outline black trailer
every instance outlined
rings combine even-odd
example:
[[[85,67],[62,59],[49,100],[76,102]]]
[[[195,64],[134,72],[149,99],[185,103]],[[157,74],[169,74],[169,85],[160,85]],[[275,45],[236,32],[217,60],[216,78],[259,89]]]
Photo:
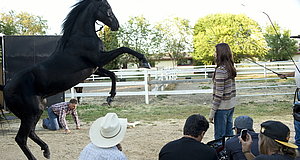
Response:
[[[14,74],[23,69],[43,61],[49,57],[55,49],[57,42],[61,36],[8,36],[2,35],[4,36],[0,36],[2,44],[1,43],[2,49],[2,68],[1,79],[0,84],[4,84],[10,80],[14,75]],[[55,103],[65,101],[64,92],[55,95],[47,98],[47,105],[51,105]],[[1,91],[0,98],[0,105],[5,106],[3,103],[3,96]]]

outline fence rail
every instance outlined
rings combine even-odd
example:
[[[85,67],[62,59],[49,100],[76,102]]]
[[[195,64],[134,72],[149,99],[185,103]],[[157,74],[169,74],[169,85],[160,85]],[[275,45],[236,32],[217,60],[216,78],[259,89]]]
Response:
[[[190,94],[195,94],[212,93],[212,89],[204,89],[182,90],[175,90],[167,91],[163,89],[169,84],[184,83],[211,83],[211,75],[214,70],[215,65],[208,65],[206,66],[189,66],[158,70],[156,69],[144,69],[116,70],[112,70],[118,78],[123,80],[123,82],[116,82],[117,87],[124,86],[144,86],[144,91],[135,91],[117,92],[116,96],[124,96],[145,95],[145,104],[149,104],[149,96],[154,95]],[[258,67],[256,64],[250,63],[236,64],[237,74],[236,82],[241,83],[249,81],[263,81],[265,82],[280,79],[270,71],[262,67]],[[295,68],[292,62],[272,62],[268,63],[260,63],[264,66],[273,70],[278,73],[294,72]],[[80,83],[75,87],[111,87],[111,82],[106,82],[109,79],[93,75],[87,79],[88,83]],[[237,85],[237,90],[268,88],[272,88],[295,87],[295,83],[291,81],[291,84],[283,85],[273,83],[264,85],[245,87]],[[72,88],[70,93],[65,93],[65,97],[86,97],[105,96],[109,96],[109,92],[81,93],[75,93],[74,88]],[[277,95],[295,94],[293,92],[271,93],[239,94],[237,95],[242,97],[247,96]],[[104,82],[98,82],[100,81],[106,81]]]

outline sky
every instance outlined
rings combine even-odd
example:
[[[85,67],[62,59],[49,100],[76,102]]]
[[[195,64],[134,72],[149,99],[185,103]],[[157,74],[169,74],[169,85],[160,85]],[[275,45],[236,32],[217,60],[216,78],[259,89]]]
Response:
[[[194,25],[198,19],[210,14],[221,13],[244,14],[256,21],[263,27],[270,24],[268,17],[261,12],[267,13],[270,17],[273,23],[278,23],[280,27],[291,30],[291,35],[300,35],[300,23],[299,19],[300,13],[300,0],[108,0],[113,10],[121,25],[127,22],[132,17],[143,15],[150,23],[154,24],[167,18],[178,17],[184,18],[190,20],[191,25]],[[1,0],[0,12],[7,12],[14,9],[17,13],[24,11],[39,16],[48,21],[49,30],[48,30],[47,34],[52,35],[61,33],[61,24],[71,9],[71,7],[79,0]]]

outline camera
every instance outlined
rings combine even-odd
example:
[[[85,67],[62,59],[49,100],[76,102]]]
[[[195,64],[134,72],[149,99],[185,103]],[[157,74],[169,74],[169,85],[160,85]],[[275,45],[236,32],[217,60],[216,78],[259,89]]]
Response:
[[[242,129],[241,133],[240,134],[241,138],[245,141],[246,141],[247,131],[247,129]]]

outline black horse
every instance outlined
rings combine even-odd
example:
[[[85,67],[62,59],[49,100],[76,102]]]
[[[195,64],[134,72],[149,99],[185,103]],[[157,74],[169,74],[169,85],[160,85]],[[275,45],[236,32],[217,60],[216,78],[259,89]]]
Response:
[[[19,72],[4,86],[0,86],[4,93],[5,103],[9,110],[17,116],[21,120],[21,124],[15,140],[26,156],[30,160],[36,159],[27,146],[27,141],[28,137],[40,146],[45,158],[50,158],[50,152],[47,144],[38,137],[35,132],[35,127],[40,118],[44,109],[44,99],[47,97],[69,89],[89,77],[93,73],[102,76],[107,76],[111,78],[112,82],[112,87],[107,102],[110,103],[113,99],[116,93],[116,78],[114,73],[104,69],[102,67],[123,53],[127,53],[136,57],[140,60],[142,67],[150,68],[149,64],[143,54],[137,52],[125,47],[123,47],[107,52],[103,52],[103,43],[98,37],[95,31],[95,23],[98,19],[114,31],[118,30],[119,24],[110,6],[106,0],[82,0],[75,4],[65,20],[63,26],[63,36],[59,41],[55,50],[49,58],[42,62]]]

